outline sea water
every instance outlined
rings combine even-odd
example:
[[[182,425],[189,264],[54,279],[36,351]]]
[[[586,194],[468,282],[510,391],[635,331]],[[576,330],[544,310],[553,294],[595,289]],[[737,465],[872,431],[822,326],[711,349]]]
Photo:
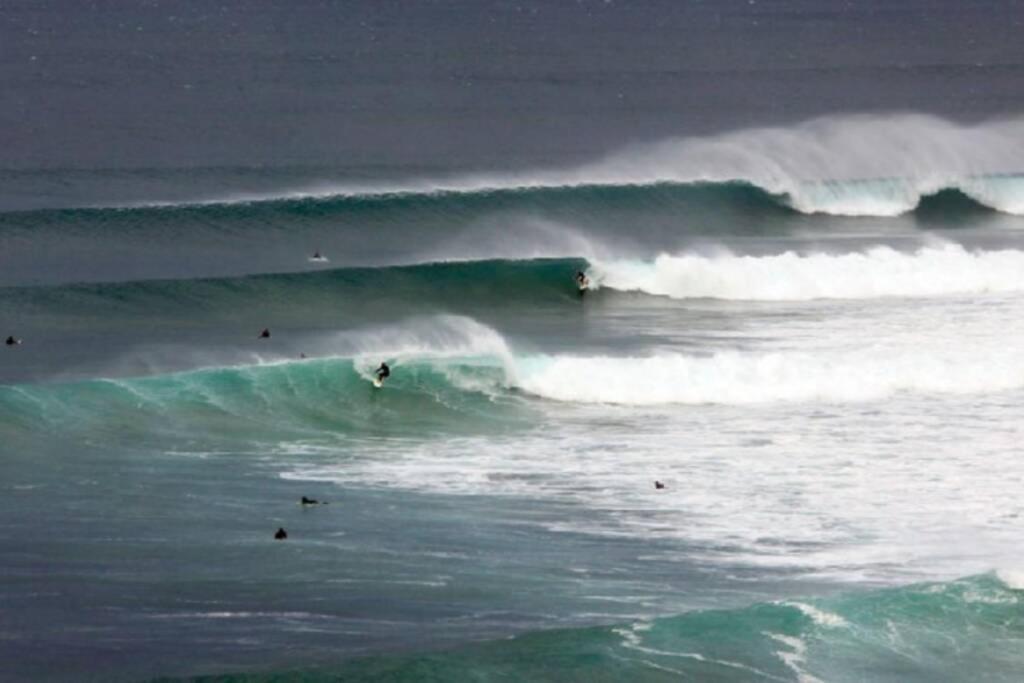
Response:
[[[36,123],[53,136],[33,141],[24,122],[7,152],[0,218],[0,333],[23,340],[0,354],[0,680],[388,680],[1015,681],[1024,677],[1024,566],[1020,553],[1024,376],[1024,124],[1006,84],[1021,75],[1012,30],[1021,8],[834,7],[737,3],[518,5],[295,7],[148,7],[116,13],[46,4],[2,10],[13,47],[7,113],[42,102]],[[987,37],[983,48],[945,42],[950,31]],[[232,128],[217,128],[218,113],[243,103]],[[738,106],[755,95],[777,107],[753,113]],[[379,390],[370,381],[382,360],[393,372]],[[90,113],[103,130],[94,130],[59,99]],[[451,51],[460,47],[479,57],[474,71]],[[653,31],[652,16],[688,38]],[[576,271],[590,278],[588,292],[576,291]],[[284,137],[291,115],[308,124]],[[448,126],[462,111],[465,137]],[[291,93],[292,110],[269,92]]]

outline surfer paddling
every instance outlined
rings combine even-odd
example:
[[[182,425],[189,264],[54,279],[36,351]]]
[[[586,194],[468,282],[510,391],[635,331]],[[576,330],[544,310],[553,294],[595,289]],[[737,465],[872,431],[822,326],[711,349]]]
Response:
[[[13,336],[9,336],[5,341],[5,346],[14,346],[19,345],[22,343],[20,339],[16,338]]]

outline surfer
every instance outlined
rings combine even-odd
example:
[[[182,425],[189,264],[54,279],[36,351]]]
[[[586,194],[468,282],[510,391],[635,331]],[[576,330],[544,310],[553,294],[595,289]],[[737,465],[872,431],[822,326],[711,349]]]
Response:
[[[589,281],[586,275],[583,271],[577,271],[575,277],[575,281],[580,292],[585,292],[589,287]]]
[[[325,504],[327,503],[321,503],[317,500],[308,498],[306,496],[302,496],[301,501],[301,505],[306,506]]]
[[[375,371],[376,377],[378,382],[381,383],[390,376],[390,369],[386,362],[382,362],[379,368]]]
[[[264,328],[258,336],[258,338],[262,339],[266,339],[270,338],[271,334],[268,328]]]
[[[275,540],[284,540],[288,538],[288,534],[283,528],[279,528],[274,536]]]
[[[20,339],[18,339],[13,336],[8,336],[5,341],[5,345],[10,346],[20,345],[22,343]]]
[[[655,483],[655,488],[659,490],[667,488],[663,482],[655,480],[654,485]]]

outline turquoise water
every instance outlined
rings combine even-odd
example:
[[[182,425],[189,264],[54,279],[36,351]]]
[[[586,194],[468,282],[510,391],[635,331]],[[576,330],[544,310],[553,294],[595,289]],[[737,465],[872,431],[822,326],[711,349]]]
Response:
[[[921,678],[936,681],[964,681],[983,669],[986,680],[1016,680],[1024,663],[1017,645],[1022,637],[1020,593],[990,574],[944,584],[926,584],[828,599],[757,604],[744,609],[691,612],[683,616],[630,623],[612,627],[550,631],[433,655],[364,659],[336,669],[289,672],[291,680],[499,680],[509,678],[564,680],[619,680],[668,681],[691,678],[702,680],[898,681]],[[265,681],[276,677],[256,676],[203,677],[202,681]],[[948,655],[951,647],[957,650],[955,658]]]
[[[4,647],[18,654],[11,678],[80,679],[82,670],[118,680],[211,675],[229,680],[539,680],[960,680],[981,666],[992,680],[1015,679],[1022,623],[1015,555],[1020,511],[1015,451],[1024,360],[1005,340],[1020,319],[1021,251],[942,244],[912,247],[878,237],[858,249],[601,260],[478,261],[227,278],[8,288],[0,294],[20,314],[26,342],[4,352],[8,383],[0,387],[5,565]],[[381,390],[368,381],[383,358],[394,372]],[[571,282],[577,268],[589,272],[593,288],[581,297]],[[270,340],[256,339],[256,319],[274,329]],[[846,298],[824,298],[809,287],[827,285]],[[70,350],[60,360],[47,352],[47,343]],[[71,339],[45,340],[61,324]],[[750,290],[754,272],[774,280]],[[272,540],[278,526],[289,530],[286,543]],[[328,504],[300,507],[303,495]]]
[[[664,2],[203,3],[193,0],[114,7],[57,0],[8,0],[0,19],[0,335],[22,343],[0,346],[0,681],[661,681],[915,682],[1024,679],[1022,526],[1024,365],[1024,137],[1019,2]],[[393,375],[375,389],[373,370],[386,360]]]

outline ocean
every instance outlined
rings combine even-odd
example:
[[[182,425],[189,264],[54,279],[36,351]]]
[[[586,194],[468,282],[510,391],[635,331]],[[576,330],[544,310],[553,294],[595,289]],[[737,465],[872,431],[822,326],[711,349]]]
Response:
[[[1024,330],[1024,4],[1017,2],[600,1],[556,2],[79,2],[11,0],[0,9],[0,336],[14,340],[0,352],[0,681],[944,681],[1024,679],[1023,462]],[[371,383],[382,361],[392,370],[380,389]]]

